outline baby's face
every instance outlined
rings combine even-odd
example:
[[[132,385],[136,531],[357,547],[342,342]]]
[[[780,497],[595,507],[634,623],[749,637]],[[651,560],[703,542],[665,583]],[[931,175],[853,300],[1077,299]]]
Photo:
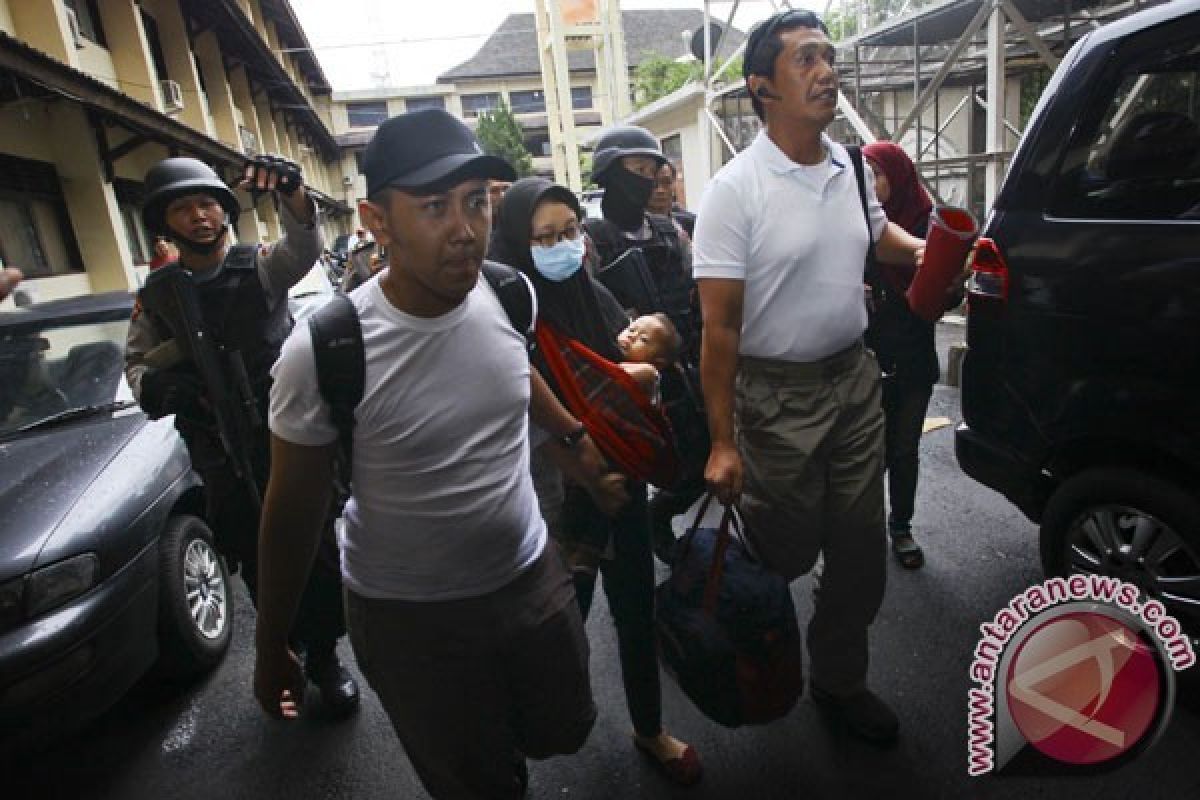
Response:
[[[632,362],[659,364],[669,345],[669,333],[665,325],[654,316],[646,315],[633,320],[627,328],[618,335],[617,344],[625,360]]]

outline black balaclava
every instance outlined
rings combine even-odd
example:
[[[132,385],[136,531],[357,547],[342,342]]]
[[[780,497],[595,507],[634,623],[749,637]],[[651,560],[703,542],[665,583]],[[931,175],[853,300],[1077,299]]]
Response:
[[[647,206],[655,187],[655,181],[633,173],[623,167],[618,161],[597,180],[605,189],[601,204],[604,217],[615,224],[623,231],[630,232],[639,230],[643,225]]]

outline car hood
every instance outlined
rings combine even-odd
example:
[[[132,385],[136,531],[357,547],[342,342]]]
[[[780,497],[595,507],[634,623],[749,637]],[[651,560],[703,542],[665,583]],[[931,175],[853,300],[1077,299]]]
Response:
[[[0,507],[5,511],[0,516],[0,583],[32,569],[41,550],[72,507],[125,445],[147,422],[141,412],[111,417],[107,414],[43,431],[32,432],[27,436],[0,444]]]

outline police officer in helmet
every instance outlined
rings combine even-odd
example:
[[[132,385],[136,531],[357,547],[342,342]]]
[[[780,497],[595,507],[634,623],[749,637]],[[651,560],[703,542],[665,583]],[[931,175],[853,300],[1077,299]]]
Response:
[[[686,510],[704,490],[703,468],[708,456],[708,438],[697,372],[701,325],[698,297],[691,273],[691,247],[672,217],[647,212],[659,169],[668,162],[657,140],[648,130],[635,126],[617,126],[604,131],[594,144],[592,179],[605,190],[601,203],[603,219],[588,219],[583,223],[598,252],[597,276],[627,309],[631,305],[638,314],[662,312],[668,315],[683,338],[680,369],[663,373],[662,380],[663,405],[676,434],[676,444],[685,473],[682,483],[671,491],[656,492],[650,501],[651,528],[657,555],[668,561],[674,538],[670,524],[671,517]],[[653,285],[653,297],[639,300],[622,290],[627,287],[629,270],[644,269]],[[622,262],[607,275],[604,269]]]
[[[192,158],[172,157],[158,163],[146,174],[143,220],[150,233],[168,238],[179,250],[178,262],[159,271],[175,268],[190,272],[204,324],[219,351],[239,351],[260,418],[266,418],[272,366],[293,323],[287,307],[288,289],[301,279],[318,259],[323,248],[315,205],[304,187],[300,167],[284,158],[265,156],[248,161],[238,187],[256,193],[273,193],[278,202],[285,236],[268,246],[234,244],[229,226],[241,211],[235,194],[207,164]],[[204,385],[194,364],[167,345],[173,334],[164,309],[154,307],[152,296],[141,291],[127,338],[126,375],[143,410],[153,419],[173,414],[196,470],[204,479],[209,521],[218,547],[232,570],[239,567],[252,599],[257,597],[258,496],[264,491],[269,470],[269,434],[264,424],[254,429],[246,445],[258,495],[237,475],[220,437]],[[345,632],[336,546],[329,535],[310,578],[292,635],[297,648],[306,652],[306,673],[321,692],[322,703],[330,716],[347,716],[358,708],[359,690],[352,676],[338,661],[334,646]]]

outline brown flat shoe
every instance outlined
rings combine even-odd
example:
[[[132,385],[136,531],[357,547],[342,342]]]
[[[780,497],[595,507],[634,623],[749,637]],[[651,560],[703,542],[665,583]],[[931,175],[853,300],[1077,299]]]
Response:
[[[668,779],[677,785],[684,787],[689,787],[698,783],[702,776],[703,770],[699,757],[691,745],[687,745],[682,755],[678,757],[665,760],[661,760],[654,752],[644,745],[635,737],[634,742],[638,749],[651,760]]]

